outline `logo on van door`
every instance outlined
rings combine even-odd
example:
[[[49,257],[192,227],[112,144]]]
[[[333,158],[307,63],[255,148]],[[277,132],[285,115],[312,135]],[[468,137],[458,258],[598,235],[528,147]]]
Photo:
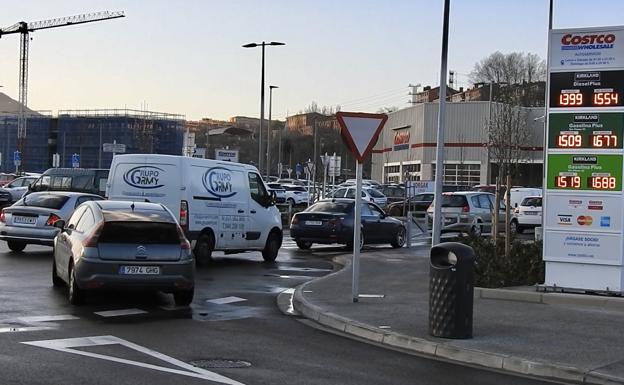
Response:
[[[232,179],[233,179],[231,171],[225,168],[220,167],[216,167],[209,170],[204,174],[202,182],[207,191],[214,196],[221,198],[226,198],[231,197],[237,193],[233,189]]]
[[[164,170],[160,168],[152,166],[138,166],[129,170],[124,174],[123,178],[126,183],[131,186],[142,189],[152,189],[162,187],[165,185],[160,183],[161,177],[161,173],[164,173]]]

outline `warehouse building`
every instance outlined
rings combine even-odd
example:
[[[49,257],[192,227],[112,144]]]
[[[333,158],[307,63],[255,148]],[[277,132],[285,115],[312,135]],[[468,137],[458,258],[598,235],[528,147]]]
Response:
[[[408,180],[435,180],[436,144],[439,102],[425,102],[388,114],[388,119],[372,154],[372,177],[377,180],[387,182],[404,182]],[[496,111],[498,104],[487,101],[467,101],[446,104],[446,122],[444,164],[444,184],[467,185],[488,184],[494,182],[498,172],[497,164],[491,157],[491,151],[488,145],[488,124],[491,111]],[[519,165],[519,172],[513,183],[526,186],[541,186],[543,157],[544,107],[521,107],[523,118],[530,132],[530,137],[527,142],[521,144],[524,156]]]

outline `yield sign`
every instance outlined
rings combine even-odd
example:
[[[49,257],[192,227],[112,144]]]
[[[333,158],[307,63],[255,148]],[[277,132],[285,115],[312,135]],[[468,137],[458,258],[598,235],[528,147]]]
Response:
[[[380,133],[387,119],[387,115],[383,114],[358,113],[352,112],[337,112],[336,117],[341,128],[341,135],[345,143],[349,148],[356,159],[361,163],[370,153],[377,140]]]

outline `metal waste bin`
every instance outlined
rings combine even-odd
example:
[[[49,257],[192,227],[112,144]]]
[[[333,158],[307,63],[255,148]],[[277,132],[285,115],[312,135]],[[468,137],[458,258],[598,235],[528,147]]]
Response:
[[[475,253],[472,248],[464,244],[453,242],[445,242],[432,247],[430,255],[429,309],[429,333],[436,337],[463,339],[472,337],[474,274]]]

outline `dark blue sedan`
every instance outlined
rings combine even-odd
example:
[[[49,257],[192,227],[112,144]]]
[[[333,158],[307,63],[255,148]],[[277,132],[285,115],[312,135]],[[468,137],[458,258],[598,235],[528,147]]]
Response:
[[[319,201],[302,212],[295,214],[291,222],[290,234],[300,249],[309,249],[313,243],[328,244],[344,244],[351,248],[353,244],[354,199],[332,199]],[[401,221],[387,216],[376,204],[368,202],[362,202],[361,219],[361,230],[360,247],[364,244],[380,244],[389,243],[395,248],[403,247],[405,243],[406,230]]]

